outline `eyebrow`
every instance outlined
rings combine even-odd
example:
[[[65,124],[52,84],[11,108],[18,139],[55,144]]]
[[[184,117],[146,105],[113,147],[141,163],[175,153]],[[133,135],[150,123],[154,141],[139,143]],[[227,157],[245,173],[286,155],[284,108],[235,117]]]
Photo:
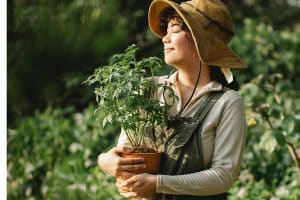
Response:
[[[180,23],[174,23],[169,26],[167,27],[170,28],[171,28],[175,26],[180,26]]]

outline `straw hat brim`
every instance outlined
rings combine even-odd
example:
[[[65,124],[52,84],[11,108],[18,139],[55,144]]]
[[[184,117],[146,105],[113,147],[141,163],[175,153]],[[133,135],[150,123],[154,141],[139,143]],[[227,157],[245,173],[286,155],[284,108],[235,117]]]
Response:
[[[210,65],[234,69],[239,69],[247,67],[245,63],[221,40],[216,37],[213,32],[207,30],[204,27],[207,20],[204,16],[194,10],[191,6],[183,4],[180,5],[175,2],[167,0],[154,0],[151,4],[149,9],[148,16],[148,20],[149,26],[152,32],[160,38],[162,38],[164,34],[160,27],[160,21],[162,13],[165,9],[169,8],[173,8],[179,15],[184,21],[190,31],[196,46],[197,51],[200,58],[203,63]]]

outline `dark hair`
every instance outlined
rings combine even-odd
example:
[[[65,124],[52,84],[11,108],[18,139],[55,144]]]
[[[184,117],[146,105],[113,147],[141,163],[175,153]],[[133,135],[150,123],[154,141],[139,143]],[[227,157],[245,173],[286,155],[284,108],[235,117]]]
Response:
[[[179,22],[182,29],[183,30],[189,33],[190,33],[189,29],[188,28],[181,17],[180,16],[173,8],[166,8],[162,13],[160,19],[160,28],[163,32],[163,36],[164,35],[167,33],[168,23],[171,19],[175,19]]]
[[[233,90],[234,90],[238,91],[240,87],[238,82],[234,76],[233,77],[233,81],[230,83],[228,83],[225,77],[220,68],[221,67],[209,66],[211,70],[211,79],[218,82],[224,86]]]

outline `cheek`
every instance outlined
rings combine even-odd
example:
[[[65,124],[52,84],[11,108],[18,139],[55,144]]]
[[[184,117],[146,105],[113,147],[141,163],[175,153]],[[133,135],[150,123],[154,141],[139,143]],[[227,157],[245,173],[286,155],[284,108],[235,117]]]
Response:
[[[174,38],[174,43],[175,43],[177,47],[181,47],[179,49],[184,52],[187,53],[193,50],[194,49],[195,49],[194,45],[193,45],[192,41],[190,41],[186,35],[183,35],[177,38]]]
[[[186,41],[182,42],[179,42],[178,45],[179,48],[177,49],[179,53],[186,56],[184,57],[188,57],[193,54],[194,54],[194,47],[188,42],[190,41]]]

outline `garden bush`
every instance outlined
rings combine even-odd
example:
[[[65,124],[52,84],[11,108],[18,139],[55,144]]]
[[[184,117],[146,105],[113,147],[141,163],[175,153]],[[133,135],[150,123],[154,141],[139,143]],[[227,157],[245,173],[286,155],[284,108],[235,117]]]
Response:
[[[242,199],[266,199],[279,200],[290,199],[295,200],[300,198],[300,173],[292,156],[291,151],[292,147],[296,150],[300,148],[300,65],[300,58],[298,54],[300,46],[300,31],[287,29],[274,31],[271,26],[250,19],[246,19],[243,27],[237,29],[237,35],[229,45],[250,65],[247,69],[235,73],[242,82],[240,93],[244,97],[248,127],[247,145],[243,162],[238,180],[231,189],[229,199],[233,200]],[[98,154],[114,145],[119,131],[119,127],[109,126],[104,129],[99,127],[93,112],[96,107],[91,105],[83,111],[79,112],[72,108],[49,108],[42,112],[37,112],[31,117],[22,119],[14,129],[8,130],[8,159],[7,163],[8,171],[8,199],[122,199],[115,187],[113,178],[102,173],[96,166],[96,158]]]
[[[96,159],[98,154],[115,144],[115,140],[119,131],[119,127],[112,125],[104,129],[100,127],[94,116],[95,106],[91,105],[82,112],[78,113],[72,107],[63,109],[58,108],[54,110],[50,108],[43,112],[36,112],[34,116],[22,120],[17,129],[8,131],[8,199],[122,199],[116,192],[113,179],[103,174],[98,168],[96,164]]]
[[[300,147],[300,77],[300,57],[297,55],[300,49],[300,32],[286,29],[275,31],[269,25],[252,20],[246,18],[243,29],[239,29],[238,37],[235,38],[231,44],[234,49],[245,59],[248,65],[248,69],[237,73],[240,79],[245,82],[242,86],[240,92],[244,99],[248,124],[248,133],[247,144],[241,173],[238,181],[231,190],[232,194],[229,199],[300,199],[300,168],[297,169],[296,163],[292,156]]]

